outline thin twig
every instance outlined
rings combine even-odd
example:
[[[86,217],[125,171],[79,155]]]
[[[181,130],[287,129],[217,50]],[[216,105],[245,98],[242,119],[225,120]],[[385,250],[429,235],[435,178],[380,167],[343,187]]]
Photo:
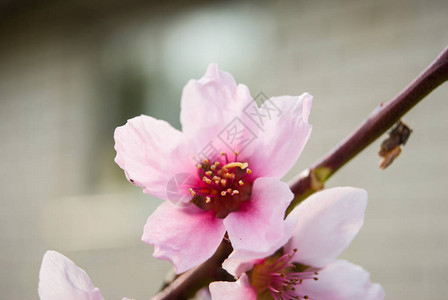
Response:
[[[295,198],[288,208],[286,214],[287,214],[304,199],[324,186],[325,181],[337,171],[395,124],[408,111],[431,92],[444,82],[448,80],[448,46],[427,69],[420,75],[407,87],[394,98],[374,111],[357,129],[322,158],[294,180],[290,185],[291,190],[295,194]]]

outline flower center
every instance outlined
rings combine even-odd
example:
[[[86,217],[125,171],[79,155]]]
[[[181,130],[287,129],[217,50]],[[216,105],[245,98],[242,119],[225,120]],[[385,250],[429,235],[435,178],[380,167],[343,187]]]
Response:
[[[214,211],[217,218],[225,218],[229,213],[239,210],[242,203],[247,202],[250,198],[252,187],[252,182],[249,175],[251,171],[248,167],[248,162],[241,162],[237,160],[238,153],[235,153],[235,157],[233,162],[229,161],[227,154],[222,153],[222,159],[212,162],[206,159],[201,163],[197,165],[198,169],[198,173],[201,180],[198,186],[189,188],[192,198],[190,201],[202,209]]]
[[[303,294],[297,287],[305,280],[319,280],[316,276],[319,273],[312,271],[299,271],[300,265],[293,264],[291,260],[297,251],[295,248],[293,254],[286,254],[279,256],[282,254],[275,254],[254,265],[254,267],[249,274],[251,285],[254,286],[257,292],[257,299],[262,299],[287,300],[310,299],[308,295]],[[305,270],[308,267],[302,266]]]

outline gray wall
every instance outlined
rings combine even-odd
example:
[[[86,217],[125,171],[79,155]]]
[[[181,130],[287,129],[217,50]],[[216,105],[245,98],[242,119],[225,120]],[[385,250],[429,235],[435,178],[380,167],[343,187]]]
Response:
[[[157,290],[170,264],[152,258],[152,248],[140,242],[141,231],[147,217],[160,201],[143,194],[126,182],[121,170],[113,162],[113,129],[131,117],[143,113],[167,120],[177,127],[181,89],[188,79],[201,77],[209,62],[217,62],[221,68],[232,73],[238,82],[246,83],[254,95],[261,91],[270,96],[308,92],[315,96],[310,123],[314,125],[312,136],[301,158],[286,180],[311,164],[350,132],[381,102],[389,100],[432,61],[448,42],[448,1],[332,1],[293,1],[175,3],[170,5],[147,2],[71,2],[47,1],[40,5],[25,1],[2,4],[0,10],[0,227],[0,299],[35,299],[41,257],[48,248],[60,251],[86,270],[107,299],[120,299],[122,295],[146,300]],[[369,203],[364,227],[343,257],[361,265],[371,272],[372,280],[383,284],[389,299],[448,299],[446,288],[448,281],[448,223],[445,217],[448,207],[445,189],[447,180],[448,86],[442,86],[403,119],[415,130],[401,156],[388,170],[382,172],[378,167],[378,141],[341,170],[329,181],[328,186],[352,185],[369,191]]]

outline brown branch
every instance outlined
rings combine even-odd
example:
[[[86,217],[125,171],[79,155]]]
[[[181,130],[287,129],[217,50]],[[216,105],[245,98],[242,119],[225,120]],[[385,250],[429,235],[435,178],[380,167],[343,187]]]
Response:
[[[431,92],[444,82],[448,80],[448,48],[445,49],[430,66],[407,87],[394,98],[374,111],[356,130],[309,169],[292,182],[290,187],[296,197],[287,209],[287,214],[299,203],[308,196],[323,187],[324,182],[338,170],[358,154],[379,137],[398,121],[408,111]]]
[[[222,262],[229,256],[233,249],[227,240],[223,240],[214,255],[208,260],[199,266],[180,275],[170,284],[152,298],[152,300],[173,300],[188,299],[194,296],[194,295],[200,288],[208,286],[211,282],[215,281],[232,280],[232,276],[231,276],[221,268]]]
[[[322,188],[325,181],[344,165],[380,136],[389,128],[401,119],[403,115],[432,91],[448,79],[448,48],[446,48],[438,58],[419,76],[406,88],[393,99],[384,105],[380,106],[374,113],[349,136],[320,160],[314,164],[289,185],[296,197],[288,208],[287,214],[301,201],[313,193]],[[220,280],[228,280],[226,273],[220,273],[222,263],[232,251],[229,242],[223,241],[214,256],[200,266],[181,275],[153,298],[153,300],[186,299],[196,292],[199,288],[207,286],[211,281]]]

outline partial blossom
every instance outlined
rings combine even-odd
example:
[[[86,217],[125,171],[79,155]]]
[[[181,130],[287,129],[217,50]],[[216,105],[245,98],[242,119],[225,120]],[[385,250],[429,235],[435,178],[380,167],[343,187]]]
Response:
[[[177,130],[166,122],[144,115],[131,119],[124,125],[115,130],[116,163],[123,169],[128,180],[143,189],[145,193],[167,200],[148,218],[142,238],[144,242],[154,246],[154,257],[171,261],[174,265],[176,272],[180,273],[198,265],[213,255],[225,235],[242,256],[246,253],[256,257],[258,252],[272,251],[286,242],[285,238],[294,228],[294,222],[284,220],[284,211],[294,197],[287,185],[279,180],[295,163],[309,137],[311,130],[308,120],[312,99],[311,95],[272,97],[260,106],[253,100],[247,87],[236,83],[230,74],[219,70],[215,64],[210,64],[205,76],[198,80],[190,80],[183,90],[180,116],[182,131]]]
[[[327,189],[312,195],[292,211],[288,218],[296,218],[297,222],[293,235],[283,247],[273,253],[267,253],[265,257],[260,259],[244,260],[232,258],[234,253],[224,262],[223,267],[238,279],[236,282],[213,282],[209,287],[213,300],[232,299],[236,300],[267,299],[281,300],[292,299],[328,300],[382,300],[385,296],[381,285],[370,282],[369,273],[362,268],[346,261],[336,259],[339,255],[350,243],[362,226],[367,202],[367,193],[363,190],[348,187]]]
[[[99,289],[95,287],[88,275],[84,270],[75,265],[75,263],[60,253],[55,251],[47,251],[44,255],[39,275],[38,293],[41,300],[104,300]],[[121,300],[130,300],[132,299],[124,298]]]

